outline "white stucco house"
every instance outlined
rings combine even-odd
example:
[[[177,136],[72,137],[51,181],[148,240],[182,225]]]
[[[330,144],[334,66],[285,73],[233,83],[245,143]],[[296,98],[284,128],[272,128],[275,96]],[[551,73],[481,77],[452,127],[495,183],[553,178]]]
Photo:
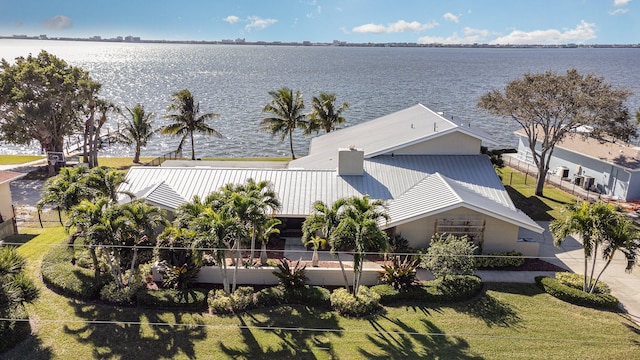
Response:
[[[10,186],[10,182],[23,177],[27,174],[15,172],[0,170],[0,240],[7,236],[15,233],[15,229],[13,220],[14,216]]]
[[[249,178],[259,181],[266,180],[271,182],[282,204],[278,217],[286,219],[289,227],[299,226],[310,213],[314,202],[320,200],[330,205],[340,198],[365,195],[385,201],[390,220],[382,226],[393,234],[401,234],[415,248],[427,247],[434,233],[451,233],[470,236],[476,243],[481,244],[483,253],[507,250],[517,250],[529,256],[538,256],[538,243],[522,240],[518,233],[523,229],[541,233],[543,229],[514,205],[503,186],[487,156],[480,153],[483,141],[491,141],[487,133],[466,124],[457,124],[422,105],[418,105],[363,123],[321,135],[311,140],[309,154],[284,165],[230,163],[222,162],[212,163],[200,162],[188,167],[182,162],[165,162],[162,167],[132,167],[122,188],[170,212],[197,195],[202,198],[228,183],[242,183]]]
[[[601,140],[589,137],[587,133],[576,132],[566,137],[556,145],[549,162],[550,176],[560,176],[580,187],[623,201],[635,201],[640,200],[640,147],[634,146],[628,143]],[[521,161],[534,165],[528,139],[523,130],[515,131],[518,141],[517,158]]]

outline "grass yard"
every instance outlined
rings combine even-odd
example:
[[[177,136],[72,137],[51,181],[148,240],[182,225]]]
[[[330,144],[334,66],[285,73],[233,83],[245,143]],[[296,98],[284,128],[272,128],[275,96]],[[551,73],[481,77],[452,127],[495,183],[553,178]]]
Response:
[[[525,180],[525,175],[518,171],[507,167],[499,168],[497,172],[516,207],[520,209],[536,221],[550,221],[560,216],[560,212],[564,205],[577,201],[577,198],[569,194],[550,185],[546,185],[544,189],[544,197],[535,196],[535,178],[530,176]]]
[[[147,358],[263,359],[286,358],[306,359],[411,358],[484,359],[527,359],[532,358],[567,359],[623,359],[636,357],[640,350],[640,328],[622,314],[574,306],[556,299],[527,284],[485,284],[485,293],[471,301],[449,305],[425,304],[408,304],[388,308],[384,314],[364,319],[345,318],[332,312],[299,306],[285,306],[256,310],[241,315],[215,316],[209,314],[108,306],[65,298],[46,288],[40,280],[39,272],[42,255],[52,246],[62,243],[67,235],[61,227],[51,229],[25,229],[24,240],[31,239],[19,248],[19,252],[28,259],[28,272],[41,289],[41,295],[35,304],[28,306],[34,334],[15,348],[0,356],[4,359],[23,359],[46,358],[83,359],[90,358],[113,359],[142,357]]]
[[[38,156],[18,155],[0,155],[0,165],[20,164],[30,162],[37,160],[43,159],[46,157],[42,156]]]

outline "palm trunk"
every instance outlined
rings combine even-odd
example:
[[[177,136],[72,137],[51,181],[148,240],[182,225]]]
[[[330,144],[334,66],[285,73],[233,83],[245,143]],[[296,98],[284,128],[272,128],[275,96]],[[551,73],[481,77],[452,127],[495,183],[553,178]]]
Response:
[[[296,158],[294,152],[292,136],[292,130],[289,131],[290,148],[292,156],[292,159],[295,160]]]
[[[104,247],[102,248],[101,249],[103,254],[106,258],[111,272],[117,287],[121,289],[123,288],[122,284],[117,273],[110,255],[105,251]]]
[[[195,160],[195,154],[194,141],[193,132],[191,132],[190,135],[192,150],[192,160]]]
[[[312,257],[312,265],[313,267],[317,267],[319,266],[319,262],[318,251],[316,247],[314,245],[314,249]]]
[[[590,272],[588,288],[592,288],[593,285],[592,285],[595,269],[596,262],[597,260],[597,255],[598,245],[596,242],[594,245],[592,265],[591,266],[591,272]]]
[[[266,265],[268,259],[267,250],[267,246],[266,242],[263,242],[261,246],[260,264],[263,266]]]
[[[139,143],[136,143],[136,148],[134,157],[133,162],[135,163],[139,163],[140,161],[140,156],[141,148]]]
[[[94,247],[92,246],[89,247],[90,253],[94,267],[94,273],[95,281],[100,284],[100,272],[99,263],[96,251]]]
[[[257,235],[257,230],[256,226],[253,226],[253,228],[251,240],[251,247],[249,263],[252,265],[253,265],[255,249],[255,243]]]
[[[233,274],[232,287],[232,292],[234,292],[236,288],[237,280],[237,274],[239,266],[239,264],[241,261],[241,254],[240,241],[238,238],[237,242],[236,251],[236,259],[235,266]]]
[[[227,275],[226,257],[223,250],[223,255],[221,263],[219,265],[221,271],[221,275],[223,280],[223,288],[225,292],[225,293],[230,294],[229,283]]]
[[[130,286],[131,286],[131,284],[134,272],[136,260],[137,259],[138,249],[135,245],[133,249],[134,251],[134,253],[132,259],[132,263],[131,263],[129,279],[128,278],[127,285]]]
[[[340,266],[343,277],[345,283],[345,287],[348,292],[349,290],[349,286],[347,276],[345,271],[344,266],[342,262],[338,252],[337,251],[336,256],[337,258]]]
[[[615,251],[611,253],[611,254],[608,258],[606,263],[602,270],[599,273],[597,277],[593,283],[590,289],[589,293],[593,293],[598,282],[601,276],[607,268],[611,262],[613,258]]]

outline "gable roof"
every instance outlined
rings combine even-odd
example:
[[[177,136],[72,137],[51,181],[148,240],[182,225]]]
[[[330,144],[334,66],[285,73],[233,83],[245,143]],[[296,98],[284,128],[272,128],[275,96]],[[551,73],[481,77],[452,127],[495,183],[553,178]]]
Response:
[[[337,167],[337,149],[349,147],[351,145],[364,150],[365,159],[384,154],[389,154],[396,150],[422,142],[428,139],[442,136],[457,131],[488,142],[493,142],[488,134],[481,130],[470,126],[462,126],[451,121],[421,104],[413,106],[382,117],[325,134],[312,139],[307,156],[293,160],[289,164],[289,168],[307,168],[328,169]]]

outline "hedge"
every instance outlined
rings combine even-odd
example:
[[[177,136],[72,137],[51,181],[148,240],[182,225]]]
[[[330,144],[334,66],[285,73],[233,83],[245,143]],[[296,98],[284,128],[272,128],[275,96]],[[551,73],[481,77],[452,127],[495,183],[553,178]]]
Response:
[[[584,285],[584,275],[574,273],[564,272],[558,272],[555,274],[555,278],[562,283],[570,287],[580,290],[582,290]],[[602,281],[598,281],[594,290],[595,293],[604,294],[610,294],[610,289],[608,285]]]
[[[478,257],[475,258],[476,266],[479,268],[498,268],[511,266],[516,267],[522,266],[524,264],[525,260],[522,253],[517,251],[501,251],[503,252],[498,252],[486,254],[486,256]]]
[[[463,301],[474,297],[479,294],[482,289],[482,282],[479,277],[472,275],[450,275],[443,279],[439,279],[428,281],[423,285],[410,288],[406,290],[397,290],[387,284],[373,286],[371,289],[380,295],[380,302],[385,305],[403,301],[414,301],[440,303]]]
[[[95,299],[99,298],[101,289],[109,280],[107,275],[101,276],[100,281],[96,281],[95,274],[93,270],[73,265],[71,262],[72,256],[66,247],[61,246],[52,248],[44,255],[41,267],[43,282],[61,293],[74,297],[86,299]]]
[[[606,294],[590,294],[581,290],[568,286],[556,279],[542,276],[535,277],[536,284],[547,293],[561,300],[577,305],[599,308],[610,309],[618,309],[618,299],[612,295]]]
[[[13,311],[5,315],[9,318],[20,320],[16,321],[0,321],[0,353],[1,353],[11,348],[28,337],[31,332],[30,322],[28,321],[29,317],[23,306],[19,306]]]

